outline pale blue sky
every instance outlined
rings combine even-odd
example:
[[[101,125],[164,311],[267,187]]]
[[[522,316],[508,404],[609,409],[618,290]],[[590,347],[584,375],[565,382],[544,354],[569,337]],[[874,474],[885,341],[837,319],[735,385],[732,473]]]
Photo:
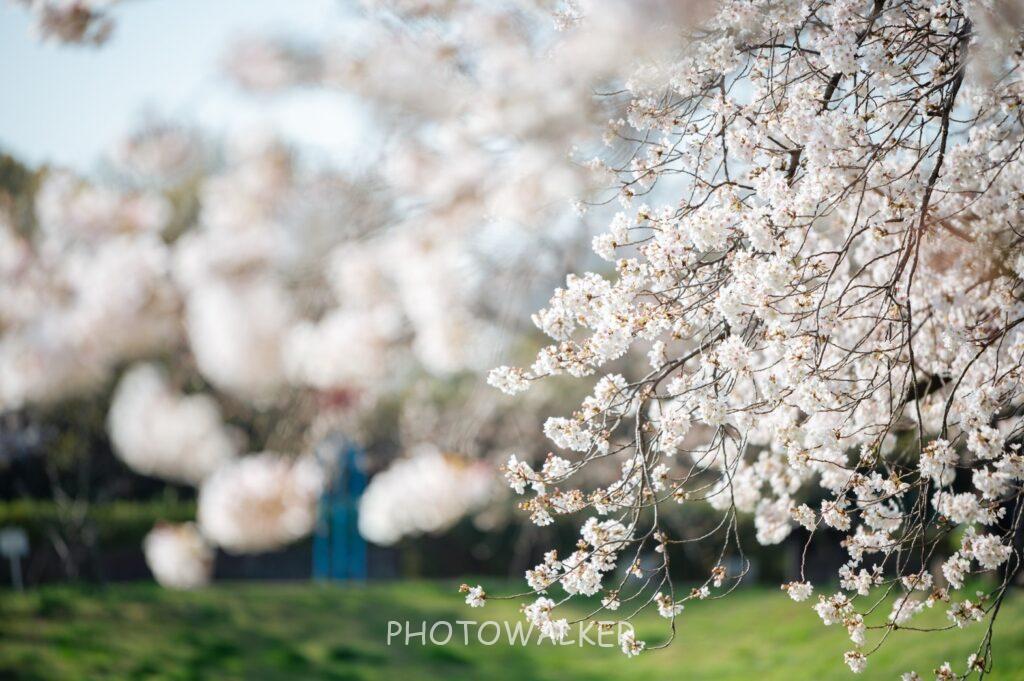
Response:
[[[237,93],[219,76],[218,67],[226,44],[238,33],[296,33],[322,39],[338,32],[345,18],[335,0],[125,0],[112,8],[117,24],[112,39],[100,49],[39,43],[32,34],[29,14],[8,0],[0,0],[0,89],[4,99],[0,111],[0,146],[33,163],[51,162],[87,171],[111,144],[147,109],[189,121],[220,133],[273,124],[298,143],[315,140],[319,151],[344,164],[359,134],[359,113],[332,96],[309,92],[274,100],[251,100]]]

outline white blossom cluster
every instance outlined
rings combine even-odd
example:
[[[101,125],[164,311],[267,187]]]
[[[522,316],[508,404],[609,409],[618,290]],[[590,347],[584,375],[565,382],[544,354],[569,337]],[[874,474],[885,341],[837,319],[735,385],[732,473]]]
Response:
[[[359,501],[359,532],[368,540],[379,545],[392,545],[404,537],[442,532],[471,512],[483,506],[494,494],[493,469],[484,463],[441,452],[431,445],[422,445],[414,448],[407,457],[396,460],[389,468],[374,477]]]
[[[179,525],[159,524],[149,532],[144,540],[143,547],[147,564],[158,582],[163,586],[173,589],[193,589],[208,583],[212,574],[214,562],[214,551],[193,523],[184,523]]]
[[[292,459],[273,452],[264,452],[244,457],[221,467],[206,480],[200,489],[197,516],[202,533],[218,546],[235,553],[258,553],[279,547],[307,535],[312,529],[317,517],[317,504],[325,483],[323,465],[311,458]]]
[[[311,533],[317,518],[319,499],[325,484],[325,470],[321,463],[309,457],[296,459],[271,452],[264,452],[226,461],[210,472],[200,485],[197,522],[178,525],[158,524],[146,537],[143,546],[147,562],[157,581],[167,588],[188,589],[205,584],[212,575],[216,546],[234,553],[257,553],[276,549]]]
[[[121,378],[112,401],[108,416],[108,430],[116,452],[132,469],[144,474],[197,485],[219,467],[237,457],[238,438],[223,425],[219,408],[213,398],[203,394],[187,396],[175,393],[157,367],[146,363],[134,367]]]
[[[204,160],[204,143],[198,132],[190,127],[150,114],[145,117],[137,127],[117,143],[110,156],[115,165],[125,173],[137,179],[159,185],[169,184],[201,171]]]
[[[695,541],[720,543],[722,555],[742,555],[736,518],[752,513],[759,544],[781,544],[800,526],[804,542],[827,530],[841,533],[848,560],[836,576],[841,591],[820,596],[815,608],[826,625],[844,625],[855,647],[844,659],[855,674],[868,666],[870,631],[882,639],[922,607],[906,600],[887,622],[870,619],[874,601],[895,589],[916,588],[933,558],[942,558],[942,585],[928,586],[927,603],[943,602],[958,628],[993,616],[1021,562],[1011,542],[1021,534],[1024,328],[1024,253],[1020,227],[1024,183],[1021,52],[1024,33],[988,3],[836,0],[809,3],[735,0],[721,3],[694,28],[655,3],[641,5],[657,36],[671,35],[680,49],[617,50],[617,68],[590,82],[598,100],[625,104],[604,135],[610,147],[587,163],[611,183],[619,210],[592,246],[608,266],[569,277],[532,320],[552,340],[527,368],[499,367],[489,382],[512,395],[549,376],[599,377],[592,396],[570,414],[549,419],[543,431],[561,452],[539,470],[514,457],[505,468],[508,481],[535,522],[546,526],[556,515],[585,513],[586,525],[612,521],[626,529],[619,562],[628,576],[604,585],[605,555],[589,544],[568,561],[549,561],[527,574],[537,592],[557,580],[567,594],[604,592],[606,604],[629,600],[665,611],[687,599],[671,592],[669,546]],[[665,505],[706,501],[723,516],[716,532],[700,537],[672,534],[657,511]],[[573,18],[547,56],[605,26],[619,2],[574,3]],[[621,475],[594,490],[574,487],[573,475],[609,457],[619,460]],[[981,598],[955,599],[973,574],[997,570],[996,587]],[[545,595],[527,615],[536,624],[558,622],[557,603]],[[649,358],[649,369],[629,378],[616,367],[635,353]],[[813,587],[804,580],[783,587],[798,602],[809,597]],[[990,660],[989,637],[984,637],[976,659]],[[527,71],[536,63],[527,58],[505,69]],[[943,547],[962,534],[957,552],[947,556]],[[562,148],[579,143],[577,135],[560,135]],[[623,651],[636,655],[644,646],[626,640]],[[810,493],[825,499],[818,506],[801,503]],[[517,90],[516,102],[535,101]]]
[[[177,299],[170,284],[171,253],[159,236],[169,217],[169,207],[162,195],[145,192],[120,192],[91,185],[68,173],[59,171],[48,175],[37,193],[35,210],[38,227],[32,239],[24,237],[5,216],[0,216],[0,241],[3,254],[0,269],[0,408],[17,408],[30,403],[52,401],[98,386],[120,362],[160,351],[174,342]]]

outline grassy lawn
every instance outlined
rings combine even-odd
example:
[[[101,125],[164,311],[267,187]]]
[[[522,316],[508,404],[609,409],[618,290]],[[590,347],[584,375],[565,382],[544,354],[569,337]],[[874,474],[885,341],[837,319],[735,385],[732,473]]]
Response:
[[[629,661],[616,649],[542,644],[481,646],[471,628],[469,646],[463,644],[461,624],[448,646],[387,644],[388,620],[424,621],[506,619],[519,622],[518,601],[491,602],[483,610],[469,610],[450,583],[405,582],[349,586],[298,584],[230,583],[191,593],[172,593],[148,584],[115,585],[102,590],[67,586],[49,587],[22,595],[0,592],[0,679],[381,679],[407,681],[422,679],[595,681],[619,679],[744,679],[812,680],[853,678],[842,665],[842,653],[850,648],[844,629],[823,627],[807,603],[797,604],[775,590],[746,589],[724,600],[692,603],[677,621],[679,635],[670,650],[649,651]],[[947,658],[960,669],[984,632],[978,628],[933,634],[899,631],[871,658],[863,679],[893,679],[913,668],[927,678],[936,665]],[[1005,604],[997,627],[995,679],[1024,679],[1024,597],[1015,596]],[[652,642],[665,634],[665,621],[652,616],[637,622],[638,634]],[[921,622],[941,623],[945,615],[938,608],[921,615]]]

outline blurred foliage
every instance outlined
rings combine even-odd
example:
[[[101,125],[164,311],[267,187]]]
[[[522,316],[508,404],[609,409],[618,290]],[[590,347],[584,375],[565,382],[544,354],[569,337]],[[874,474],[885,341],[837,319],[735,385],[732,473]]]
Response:
[[[21,428],[36,430],[39,435],[28,449],[11,457],[6,467],[0,456],[0,498],[12,499],[22,497],[47,498],[80,502],[102,503],[118,499],[149,499],[163,495],[169,490],[180,496],[190,496],[189,488],[168,485],[164,482],[136,474],[113,454],[106,430],[106,414],[113,386],[111,382],[93,394],[48,405],[36,406],[23,410]]]
[[[0,526],[18,526],[24,528],[33,540],[40,540],[67,522],[66,515],[82,512],[84,521],[96,527],[98,542],[105,545],[137,545],[157,522],[183,522],[195,518],[195,502],[168,498],[143,502],[131,501],[116,501],[85,506],[61,505],[49,500],[29,499],[19,499],[11,501],[0,501]]]
[[[40,181],[40,173],[31,169],[12,156],[0,151],[0,209],[7,211],[13,220],[13,226],[24,233],[30,231],[34,226],[33,200]]]

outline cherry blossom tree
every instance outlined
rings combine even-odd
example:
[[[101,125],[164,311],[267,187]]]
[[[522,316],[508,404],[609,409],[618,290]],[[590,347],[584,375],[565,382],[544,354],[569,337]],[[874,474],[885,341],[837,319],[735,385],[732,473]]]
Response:
[[[810,539],[827,527],[841,532],[849,560],[838,572],[839,591],[822,594],[814,607],[825,625],[846,626],[854,647],[844,661],[857,674],[898,629],[916,629],[913,615],[930,606],[946,609],[949,628],[985,623],[976,654],[956,668],[944,664],[938,678],[959,678],[990,669],[993,621],[1020,566],[1021,517],[1022,352],[1021,147],[1021,33],[1014,7],[966,2],[725,2],[696,26],[672,25],[654,2],[650,20],[679,39],[679,47],[622,65],[621,80],[593,89],[623,101],[626,114],[608,125],[607,139],[623,141],[629,152],[597,154],[589,165],[606,173],[621,208],[592,245],[608,268],[571,276],[533,320],[552,340],[527,368],[500,367],[489,382],[513,395],[550,376],[598,377],[593,393],[576,409],[548,419],[544,431],[558,450],[538,468],[511,457],[505,475],[538,525],[560,514],[584,514],[580,542],[567,557],[552,552],[526,576],[538,599],[525,611],[532,622],[557,639],[567,628],[557,608],[575,595],[602,595],[602,609],[636,613],[650,606],[674,623],[687,602],[722,596],[744,576],[719,566],[698,587],[682,592],[671,580],[669,548],[689,542],[718,543],[722,556],[744,556],[736,519],[753,513],[759,544],[777,544],[802,525]],[[706,502],[721,514],[719,527],[698,537],[672,532],[664,522],[668,506]],[[619,462],[622,474],[595,489],[579,489],[572,480],[580,471],[605,458]],[[567,36],[601,24],[607,5],[581,3]],[[613,371],[617,359],[646,351],[649,369],[629,376]],[[814,587],[803,579],[782,586],[796,602],[810,598]],[[999,572],[978,594],[961,594],[976,573]],[[637,655],[647,643],[627,636],[620,642],[626,655]],[[941,555],[941,575],[934,578],[927,567]],[[891,595],[896,597],[888,616],[879,610]],[[951,556],[941,554],[950,537],[957,545]],[[801,500],[824,495],[819,507]]]

